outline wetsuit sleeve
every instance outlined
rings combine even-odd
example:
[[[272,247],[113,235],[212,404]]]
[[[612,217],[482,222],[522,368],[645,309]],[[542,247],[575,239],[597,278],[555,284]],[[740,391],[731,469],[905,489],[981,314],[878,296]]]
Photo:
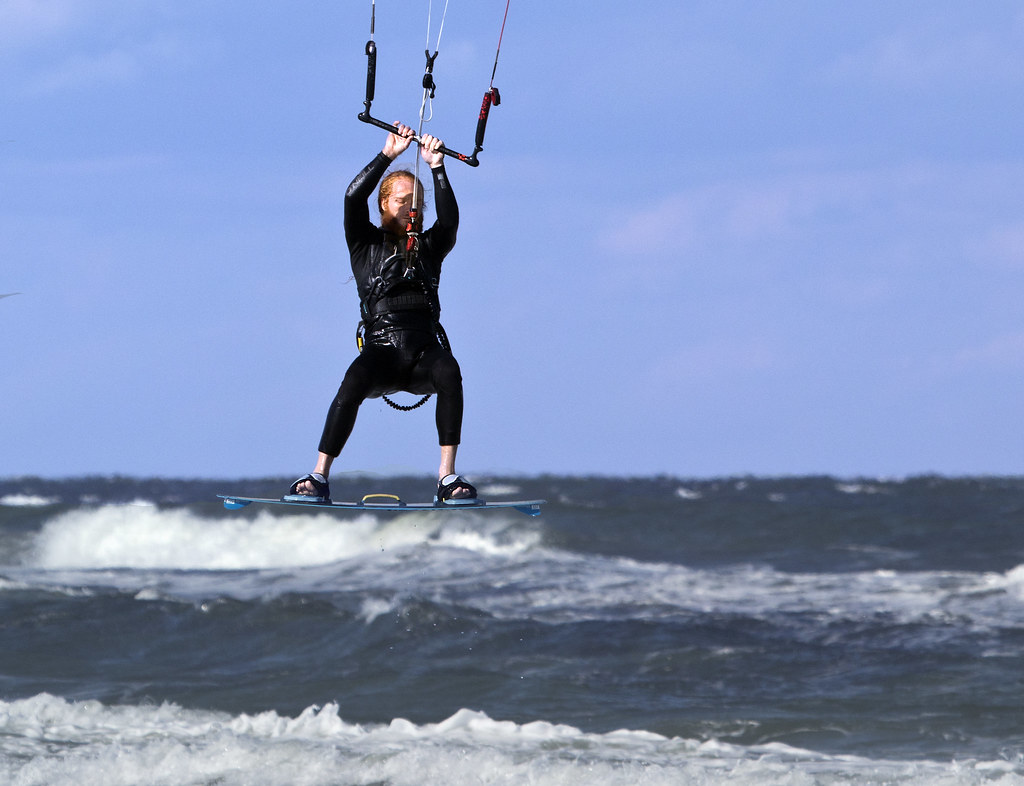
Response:
[[[459,221],[459,208],[443,164],[431,170],[433,177],[436,220],[431,230],[431,241],[442,259],[455,245]]]
[[[391,163],[390,159],[382,153],[378,153],[376,157],[356,176],[347,189],[344,201],[344,226],[349,248],[373,238],[375,226],[370,222],[368,200]]]

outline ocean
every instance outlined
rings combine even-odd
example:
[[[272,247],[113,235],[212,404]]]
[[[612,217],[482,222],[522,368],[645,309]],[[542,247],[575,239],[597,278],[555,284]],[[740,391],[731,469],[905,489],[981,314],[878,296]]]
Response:
[[[0,783],[12,786],[422,786],[432,784],[788,784],[1024,784],[1024,478],[931,476],[885,479],[815,477],[684,479],[538,476],[473,478],[488,498],[549,500],[536,519],[509,510],[409,513],[344,513],[265,506],[225,511],[216,493],[279,497],[291,479],[227,480],[110,477],[0,480]],[[337,475],[331,482],[336,500],[389,491],[409,501],[430,497],[431,478]]]

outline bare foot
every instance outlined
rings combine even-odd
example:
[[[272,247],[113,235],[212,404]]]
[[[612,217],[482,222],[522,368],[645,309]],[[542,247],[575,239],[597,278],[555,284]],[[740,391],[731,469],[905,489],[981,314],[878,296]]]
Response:
[[[452,488],[446,492],[444,499],[452,500],[465,499],[472,499],[476,497],[476,489],[467,481],[462,477],[454,473],[450,473],[439,479],[439,496],[440,494],[441,486],[452,486]]]

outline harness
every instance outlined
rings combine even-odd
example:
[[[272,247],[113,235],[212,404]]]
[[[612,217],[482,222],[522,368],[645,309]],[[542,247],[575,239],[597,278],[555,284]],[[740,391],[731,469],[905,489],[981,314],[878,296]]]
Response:
[[[388,270],[388,263],[395,255],[385,260],[380,274],[374,279],[369,292],[360,302],[361,319],[356,329],[356,342],[359,353],[364,350],[366,334],[380,317],[402,311],[428,311],[432,319],[434,332],[440,346],[450,353],[451,349],[446,333],[440,322],[440,303],[438,293],[439,279],[427,275],[417,254],[410,262],[408,258],[410,252],[408,246],[406,252],[406,267],[400,278],[386,278],[382,273]],[[397,404],[385,394],[382,399],[395,410],[411,411],[428,402],[431,394],[426,394],[414,404],[407,406]],[[407,291],[394,295],[387,295],[390,290],[404,282],[416,282],[420,291]]]
[[[437,278],[428,276],[419,257],[419,240],[417,235],[414,243],[408,243],[404,253],[397,251],[382,262],[380,273],[372,280],[369,291],[360,301],[360,313],[363,323],[371,323],[384,314],[407,310],[428,310],[435,323],[439,321],[441,309],[438,292],[439,282]],[[414,285],[411,291],[405,291],[396,295],[389,295],[389,291],[403,284]],[[400,253],[404,262],[404,268],[400,276],[387,274],[396,269]]]

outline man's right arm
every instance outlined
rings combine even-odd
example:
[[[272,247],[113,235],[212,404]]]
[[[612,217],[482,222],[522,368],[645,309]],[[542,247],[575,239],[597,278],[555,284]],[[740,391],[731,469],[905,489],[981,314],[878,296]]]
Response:
[[[369,198],[393,160],[403,153],[410,146],[414,132],[412,128],[396,122],[395,132],[389,133],[382,150],[356,177],[349,186],[346,192],[344,204],[344,226],[350,247],[367,226],[373,226],[370,222],[368,204]]]
[[[353,240],[365,230],[368,225],[372,227],[369,214],[368,200],[392,161],[384,153],[380,153],[355,177],[346,191],[344,202],[344,226],[347,239]]]

